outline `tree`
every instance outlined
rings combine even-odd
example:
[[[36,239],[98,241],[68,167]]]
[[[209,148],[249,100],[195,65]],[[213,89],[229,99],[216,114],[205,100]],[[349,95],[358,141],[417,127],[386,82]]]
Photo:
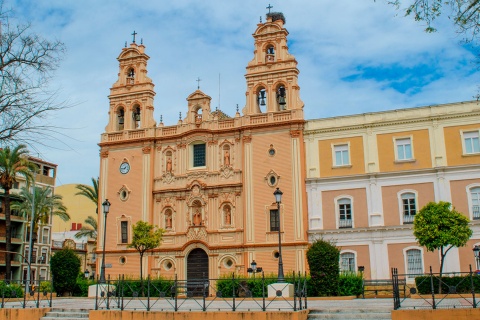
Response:
[[[4,2],[0,0],[0,131],[0,144],[7,145],[20,142],[27,142],[43,143],[54,133],[56,128],[48,124],[46,120],[48,114],[65,107],[64,102],[56,102],[57,93],[48,90],[48,84],[55,70],[57,69],[65,51],[65,45],[58,40],[52,41],[46,39],[32,31],[30,24],[15,24],[10,22],[15,20],[10,11],[4,10]]]
[[[81,190],[74,195],[79,195],[83,196],[87,198],[95,204],[96,208],[96,212],[98,215],[98,178],[96,179],[92,177],[91,179],[92,183],[92,186],[90,186],[82,184],[78,184],[76,185],[76,189]]]
[[[133,227],[133,236],[131,244],[128,245],[128,248],[133,248],[139,252],[140,258],[140,276],[141,282],[143,279],[143,257],[145,252],[149,250],[153,249],[159,246],[162,240],[163,235],[165,231],[162,229],[148,223],[140,220]]]
[[[4,208],[5,216],[6,238],[6,244],[5,251],[12,251],[11,242],[11,237],[12,233],[11,222],[10,191],[13,187],[14,183],[17,182],[18,177],[21,176],[28,180],[32,179],[32,173],[37,169],[35,164],[34,164],[28,160],[28,151],[25,145],[19,145],[14,148],[7,147],[3,149],[0,149],[0,185],[4,192]],[[11,254],[6,254],[5,264],[6,262],[6,278],[11,274]]]
[[[50,264],[51,264],[51,271],[53,279],[53,286],[58,295],[62,295],[66,292],[72,292],[76,285],[76,279],[80,272],[81,263],[80,259],[75,253],[72,249],[66,248],[57,252],[52,256]]]
[[[445,15],[452,20],[454,25],[459,33],[464,35],[466,41],[476,41],[479,35],[480,29],[480,0],[458,0],[454,1],[448,0],[412,0],[406,1],[396,0],[392,0],[387,2],[399,8],[403,3],[407,2],[405,13],[406,16],[413,15],[415,20],[426,23],[426,32],[435,32],[434,22],[442,15]]]
[[[96,242],[97,236],[97,219],[91,216],[87,216],[89,217],[83,221],[87,224],[91,226],[90,227],[82,226],[82,228],[75,234],[75,238],[79,239],[85,236],[94,239]]]
[[[465,246],[472,235],[472,231],[469,226],[469,219],[451,207],[451,203],[441,201],[437,203],[431,201],[423,207],[415,216],[413,229],[415,237],[420,245],[426,247],[428,251],[432,251],[439,250],[441,259],[440,268],[440,279],[442,275],[445,256],[451,248]]]
[[[28,218],[31,217],[32,205],[34,206],[33,231],[35,241],[39,225],[49,224],[50,216],[56,216],[65,221],[71,220],[66,208],[62,201],[63,197],[57,194],[53,194],[52,189],[47,187],[34,187],[34,195],[30,190],[28,183],[27,186],[22,187],[19,194],[21,201],[12,203],[12,208],[18,211]]]
[[[338,294],[339,280],[339,266],[340,250],[332,243],[319,238],[310,246],[307,252],[307,258],[309,266],[312,284],[313,284],[313,294],[317,296],[333,296]]]

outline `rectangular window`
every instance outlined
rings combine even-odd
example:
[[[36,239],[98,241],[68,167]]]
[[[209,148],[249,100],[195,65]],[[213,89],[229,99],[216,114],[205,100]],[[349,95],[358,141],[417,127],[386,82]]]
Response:
[[[47,280],[46,279],[47,271],[46,269],[40,269],[40,279],[38,280],[43,281]]]
[[[48,228],[44,228],[42,234],[42,243],[44,244],[48,244],[49,242],[49,230]]]
[[[206,145],[204,144],[196,144],[194,145],[193,146],[193,167],[202,167],[206,165]]]
[[[280,225],[279,214],[277,209],[273,210],[270,210],[270,231],[279,231]]]
[[[334,148],[335,162],[335,166],[343,166],[348,165],[350,164],[349,159],[349,149],[348,144],[343,144],[345,145],[335,145]]]
[[[126,221],[121,221],[121,243],[128,243],[128,222]]]
[[[402,204],[403,218],[403,223],[405,224],[409,224],[413,223],[416,213],[416,198],[414,193],[405,193],[401,195]]]
[[[464,132],[463,134],[465,149],[465,153],[468,154],[480,153],[479,135],[479,131],[473,131],[471,132]]]
[[[409,160],[413,159],[412,152],[412,148],[411,139],[409,138],[403,138],[401,139],[396,139],[395,141],[397,153],[397,160]]]
[[[409,278],[413,277],[414,274],[422,274],[423,272],[421,251],[417,249],[411,249],[406,252],[407,258],[407,273],[410,275]]]
[[[47,262],[47,250],[46,248],[42,248],[41,253],[41,258],[40,256],[39,261],[38,263],[42,264],[46,264]]]
[[[349,199],[341,199],[338,204],[339,214],[339,228],[352,228],[352,216],[351,203]]]
[[[342,272],[355,272],[355,255],[352,253],[344,253],[342,254],[341,255],[340,268]]]

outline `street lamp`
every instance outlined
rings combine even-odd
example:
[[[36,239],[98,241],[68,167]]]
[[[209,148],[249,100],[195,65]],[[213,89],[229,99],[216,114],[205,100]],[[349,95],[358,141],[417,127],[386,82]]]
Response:
[[[251,263],[251,267],[247,269],[248,274],[249,273],[253,273],[254,278],[255,278],[255,274],[258,273],[262,272],[263,271],[262,267],[257,267],[257,264],[254,259]]]
[[[277,202],[277,206],[278,212],[277,210],[278,216],[278,230],[279,248],[279,252],[278,273],[278,283],[282,283],[285,282],[283,268],[282,252],[281,245],[281,230],[280,225],[281,227],[280,218],[280,205],[282,197],[283,192],[277,187],[274,193],[276,204]]]
[[[476,270],[478,270],[480,266],[480,246],[476,245],[473,249],[475,259],[476,263]]]
[[[104,215],[104,224],[103,241],[103,245],[102,262],[101,266],[100,283],[104,283],[106,282],[105,275],[105,255],[106,235],[106,226],[107,216],[109,212],[110,207],[110,203],[107,198],[102,204]]]

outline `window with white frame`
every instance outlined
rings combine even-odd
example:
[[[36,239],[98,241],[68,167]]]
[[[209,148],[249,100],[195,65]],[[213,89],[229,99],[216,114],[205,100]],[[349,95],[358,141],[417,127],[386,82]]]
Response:
[[[341,253],[340,258],[340,271],[343,272],[355,272],[356,269],[355,264],[355,254],[350,252],[344,252],[346,253]]]
[[[413,193],[410,192],[406,193],[401,194],[403,221],[404,224],[408,224],[413,223],[415,217],[416,211],[416,195]]]
[[[343,199],[339,199],[337,203],[338,207],[339,224],[339,228],[352,228],[352,203],[351,199],[345,198],[341,198]]]
[[[348,144],[344,144],[340,145],[334,145],[333,150],[334,148],[334,157],[335,157],[334,161],[334,165],[337,166],[343,166],[350,165],[349,154],[349,148]]]
[[[464,148],[465,155],[466,154],[471,154],[480,153],[479,132],[480,131],[471,131],[469,132],[463,132]]]
[[[399,139],[395,139],[396,151],[396,156],[397,156],[396,160],[412,160],[413,158],[412,147],[412,143],[411,138],[401,138]]]
[[[421,250],[417,249],[410,249],[406,251],[407,267],[407,274],[413,275],[414,274],[422,274],[423,272],[423,267],[422,254]]]
[[[480,187],[475,187],[470,189],[471,205],[472,206],[471,208],[473,220],[479,220],[480,218]]]

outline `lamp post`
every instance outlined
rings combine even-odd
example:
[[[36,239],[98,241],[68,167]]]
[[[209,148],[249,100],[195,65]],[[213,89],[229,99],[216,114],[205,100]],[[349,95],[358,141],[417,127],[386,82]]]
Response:
[[[32,190],[32,207],[30,223],[29,236],[29,247],[28,258],[27,273],[27,277],[26,288],[28,288],[29,293],[30,291],[30,282],[32,281],[31,276],[32,272],[31,268],[33,249],[33,244],[34,246],[33,239],[34,220],[35,218],[35,188],[36,172],[33,173]]]
[[[278,283],[282,283],[285,282],[283,268],[282,252],[281,241],[281,230],[280,225],[281,227],[280,218],[280,205],[283,193],[279,188],[276,188],[275,192],[273,193],[275,197],[275,200],[277,204],[278,222],[278,231],[279,247],[279,251],[278,272]]]
[[[248,274],[249,273],[253,273],[253,277],[255,278],[255,274],[263,271],[262,267],[257,267],[257,264],[254,259],[251,263],[251,267],[247,269]]]
[[[476,263],[476,270],[478,270],[480,266],[480,246],[476,245],[473,249],[473,251]]]
[[[109,212],[110,207],[110,203],[107,198],[102,204],[104,216],[104,220],[103,241],[103,246],[102,259],[101,270],[100,279],[99,283],[104,283],[106,282],[105,275],[105,255],[106,235],[106,226],[107,216]]]

